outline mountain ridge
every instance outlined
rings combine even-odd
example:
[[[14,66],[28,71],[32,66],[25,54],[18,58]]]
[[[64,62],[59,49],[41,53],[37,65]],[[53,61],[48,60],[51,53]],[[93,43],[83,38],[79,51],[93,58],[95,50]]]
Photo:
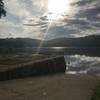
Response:
[[[100,47],[100,35],[93,35],[89,36],[76,38],[64,38],[66,37],[62,38],[58,38],[50,40],[47,40],[43,41],[42,47]],[[0,39],[0,48],[6,47],[10,48],[9,47],[13,48],[14,47],[18,48],[27,47],[38,47],[42,41],[37,39],[25,38],[8,38],[4,39]]]

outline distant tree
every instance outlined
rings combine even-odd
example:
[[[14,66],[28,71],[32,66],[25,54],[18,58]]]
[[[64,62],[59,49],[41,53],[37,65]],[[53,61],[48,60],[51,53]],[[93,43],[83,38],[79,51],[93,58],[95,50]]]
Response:
[[[4,5],[3,0],[0,0],[0,19],[2,16],[6,16],[6,12],[4,8]]]

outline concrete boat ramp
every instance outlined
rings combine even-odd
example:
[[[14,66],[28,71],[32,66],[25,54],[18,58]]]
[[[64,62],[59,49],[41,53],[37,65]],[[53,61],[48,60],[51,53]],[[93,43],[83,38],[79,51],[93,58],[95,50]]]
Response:
[[[29,64],[23,67],[23,66],[16,68],[8,70],[2,70],[0,73],[0,100],[91,100],[91,98],[94,92],[94,90],[97,84],[100,83],[100,77],[96,76],[86,75],[74,74],[76,75],[66,74],[65,73],[66,67],[65,62],[63,57],[57,57],[59,58],[50,59],[40,62],[33,64]]]
[[[96,86],[100,81],[100,77],[95,76],[83,75],[77,75],[61,74],[58,74],[54,75],[50,75],[38,77],[34,77],[21,79],[14,80],[2,81],[0,83],[0,100],[91,100],[91,98],[94,92],[94,90]]]

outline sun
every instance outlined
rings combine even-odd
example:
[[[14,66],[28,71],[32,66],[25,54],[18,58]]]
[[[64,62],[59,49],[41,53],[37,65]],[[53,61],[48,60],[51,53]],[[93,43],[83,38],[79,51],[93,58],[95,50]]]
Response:
[[[52,18],[50,19],[56,19],[56,17],[63,15],[66,13],[68,13],[70,8],[70,0],[49,0],[48,3],[48,8],[49,16],[47,16]]]

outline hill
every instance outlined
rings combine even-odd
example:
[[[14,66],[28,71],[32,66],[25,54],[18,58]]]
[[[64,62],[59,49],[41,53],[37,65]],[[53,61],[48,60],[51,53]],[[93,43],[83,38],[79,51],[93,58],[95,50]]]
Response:
[[[100,35],[93,35],[84,37],[76,38],[60,38],[49,40],[44,41],[42,46],[45,47],[100,47]],[[8,38],[6,39],[0,39],[0,48],[5,47],[11,47],[15,48],[14,47],[18,48],[27,47],[38,47],[41,41],[41,40],[34,39],[28,38],[14,38],[16,39],[12,38]]]

